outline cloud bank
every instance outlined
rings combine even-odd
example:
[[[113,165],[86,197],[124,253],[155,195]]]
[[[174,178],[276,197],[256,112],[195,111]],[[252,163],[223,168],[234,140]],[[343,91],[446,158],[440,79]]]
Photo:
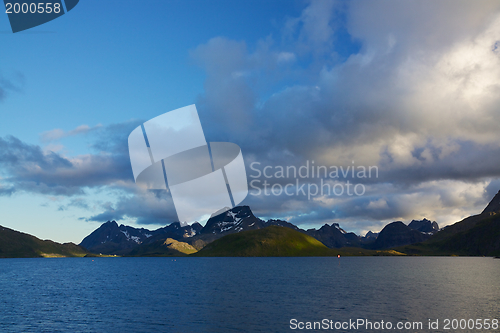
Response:
[[[315,226],[328,222],[340,222],[349,230],[379,230],[383,222],[427,217],[436,220],[442,225],[452,223],[470,214],[479,212],[500,188],[500,25],[500,4],[496,1],[420,1],[352,2],[311,1],[297,17],[288,17],[278,31],[255,41],[232,40],[219,35],[191,50],[189,55],[206,74],[203,92],[196,102],[207,140],[235,142],[242,148],[249,175],[251,162],[259,162],[261,166],[299,166],[309,161],[328,166],[378,166],[378,177],[357,180],[367,188],[363,196],[318,195],[311,199],[303,196],[250,195],[243,203],[250,205],[258,216],[283,218],[304,226]],[[46,143],[85,133],[93,138],[92,154],[70,157],[27,144],[13,137],[0,139],[0,195],[13,195],[18,191],[73,197],[86,195],[89,189],[114,191],[114,200],[98,204],[98,211],[84,218],[93,221],[133,218],[139,223],[154,223],[177,218],[168,193],[141,192],[134,186],[126,142],[127,134],[141,122],[129,122],[102,127],[81,126],[71,131],[53,130],[41,134],[41,141]],[[273,179],[274,183],[286,184],[291,179]],[[8,88],[0,79],[0,93]],[[73,203],[82,207],[81,200]]]
[[[307,223],[350,220],[354,223],[370,220],[408,219],[426,216],[449,223],[481,208],[492,194],[485,189],[500,176],[499,154],[500,78],[500,5],[492,0],[473,3],[462,1],[386,2],[382,3],[312,1],[299,17],[287,19],[280,36],[265,36],[252,46],[245,42],[216,37],[192,51],[192,56],[207,73],[205,92],[197,103],[214,130],[206,135],[212,140],[226,140],[228,135],[241,145],[250,162],[258,161],[265,165],[299,165],[308,160],[324,165],[377,165],[380,169],[380,178],[366,180],[368,194],[361,198],[323,197],[314,201],[284,196],[248,198],[261,213]],[[346,48],[352,51],[347,58],[343,57]]]

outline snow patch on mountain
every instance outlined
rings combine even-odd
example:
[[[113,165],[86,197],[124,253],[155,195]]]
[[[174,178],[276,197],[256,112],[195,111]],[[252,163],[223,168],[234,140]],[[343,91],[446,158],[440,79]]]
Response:
[[[127,231],[119,230],[126,236],[127,240],[131,240],[137,243],[137,244],[141,244],[140,237],[136,236],[131,236]]]

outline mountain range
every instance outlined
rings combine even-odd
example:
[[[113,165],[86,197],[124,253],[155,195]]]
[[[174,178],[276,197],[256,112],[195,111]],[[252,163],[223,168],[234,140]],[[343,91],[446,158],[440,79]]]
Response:
[[[257,230],[272,226],[286,227],[314,238],[329,248],[357,247],[365,249],[382,250],[398,246],[407,245],[425,241],[439,230],[437,223],[425,219],[418,221],[414,220],[408,226],[401,222],[394,222],[386,226],[379,234],[370,232],[364,237],[359,236],[352,232],[347,232],[336,223],[326,224],[320,228],[304,230],[286,221],[273,219],[266,221],[256,217],[248,206],[239,206],[212,217],[207,222],[205,226],[195,223],[189,226],[182,226],[177,222],[156,230],[140,229],[118,224],[114,221],[109,221],[103,224],[83,240],[80,245],[94,253],[124,255],[135,255],[153,252],[154,244],[158,247],[156,253],[162,253],[162,242],[168,238],[185,243],[198,250],[218,239],[227,235],[246,231]]]
[[[60,244],[47,240],[43,241],[33,236],[2,227],[0,227],[0,257],[82,256],[87,255],[158,256],[199,255],[264,255],[287,253],[296,253],[297,248],[304,248],[303,255],[333,255],[342,253],[352,255],[388,255],[397,254],[420,255],[479,255],[496,256],[500,255],[500,191],[481,213],[468,218],[439,230],[438,223],[425,219],[412,221],[407,225],[400,221],[389,223],[378,233],[369,232],[363,237],[351,232],[347,232],[336,223],[323,225],[320,229],[302,229],[286,221],[272,219],[267,221],[256,217],[248,206],[235,207],[211,217],[204,226],[198,223],[184,226],[176,222],[155,230],[119,225],[114,221],[104,223],[89,235],[78,245],[70,243]]]

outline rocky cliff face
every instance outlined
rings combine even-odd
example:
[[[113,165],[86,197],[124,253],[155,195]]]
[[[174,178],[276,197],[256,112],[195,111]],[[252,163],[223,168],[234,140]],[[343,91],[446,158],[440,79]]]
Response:
[[[408,226],[412,229],[425,233],[428,233],[433,234],[439,231],[439,227],[437,223],[438,222],[428,220],[424,218],[423,220],[412,220],[410,224]]]
[[[347,246],[355,247],[360,245],[360,240],[358,236],[353,233],[347,233],[336,223],[330,224],[332,225],[325,224],[319,230],[313,229],[308,229],[305,233],[315,238],[324,244],[328,247],[333,248],[338,248],[342,247]]]
[[[486,208],[485,208],[481,214],[488,214],[495,213],[500,211],[500,190],[489,203]]]
[[[386,249],[388,248],[406,245],[422,242],[430,238],[430,234],[423,233],[419,231],[413,229],[403,223],[404,222],[396,221],[398,222],[393,222],[385,226],[373,244],[373,249]]]

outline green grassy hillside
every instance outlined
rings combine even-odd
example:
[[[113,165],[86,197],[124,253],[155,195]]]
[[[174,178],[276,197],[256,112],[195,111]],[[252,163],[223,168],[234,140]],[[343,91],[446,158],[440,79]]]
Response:
[[[355,248],[330,249],[314,238],[302,233],[289,228],[277,226],[271,226],[263,229],[248,231],[227,235],[209,244],[192,256],[204,256],[253,257],[273,257],[296,256],[337,256],[339,253],[341,256],[388,255],[397,255],[401,254],[394,251],[374,251]]]
[[[0,258],[19,258],[42,257],[84,257],[87,253],[83,248],[72,243],[61,244],[48,240],[41,240],[33,236],[0,226]]]

